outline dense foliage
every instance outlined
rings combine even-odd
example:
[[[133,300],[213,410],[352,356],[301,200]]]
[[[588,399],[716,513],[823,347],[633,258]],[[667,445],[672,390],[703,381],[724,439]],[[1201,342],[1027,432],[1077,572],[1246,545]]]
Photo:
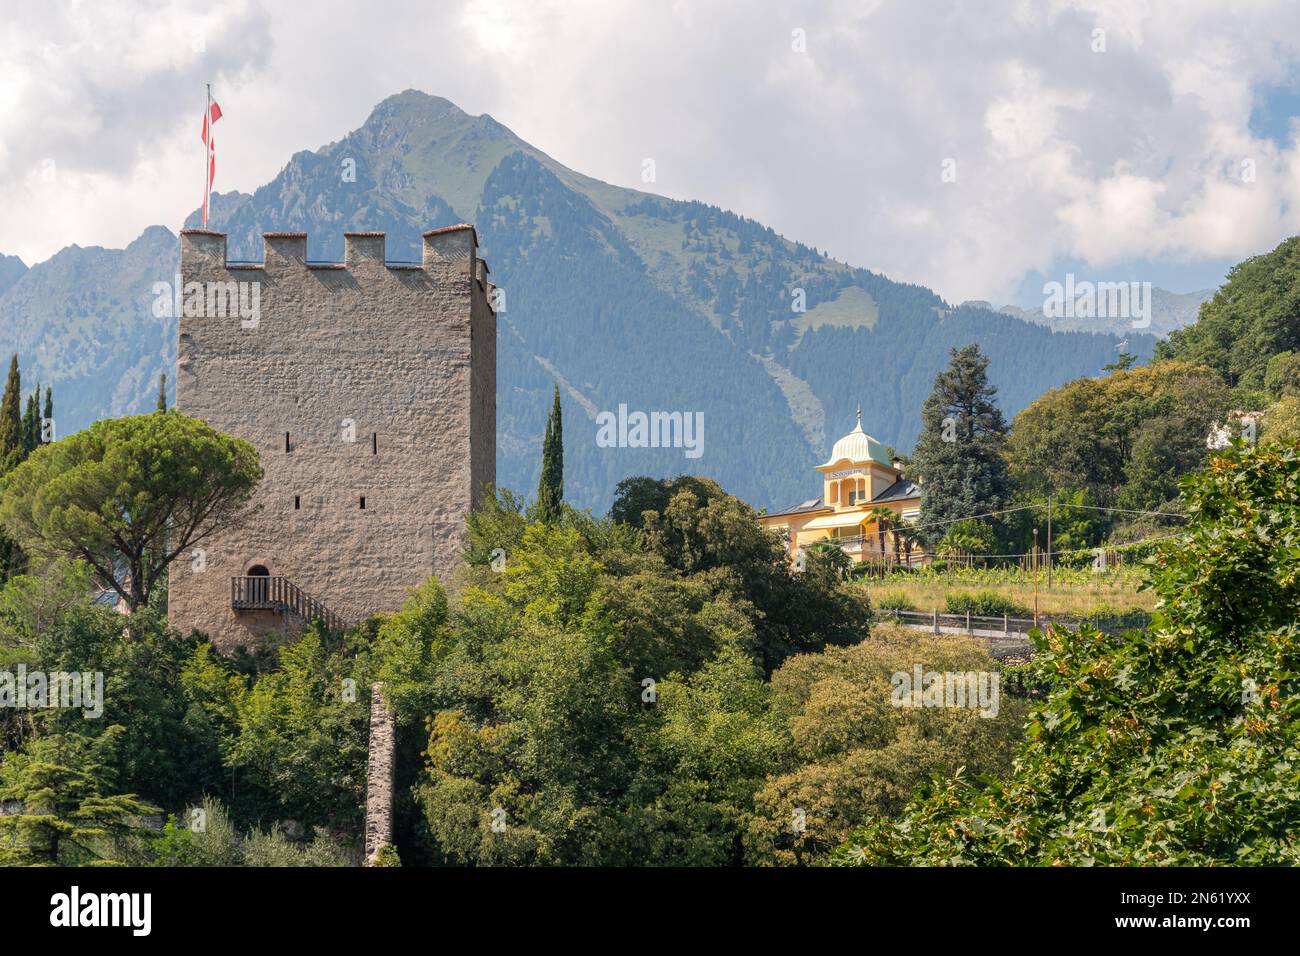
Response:
[[[1300,860],[1295,828],[1300,786],[1300,697],[1296,694],[1300,655],[1295,609],[1300,593],[1300,458],[1294,446],[1227,451],[1186,482],[1189,533],[1151,560],[1151,584],[1162,600],[1149,629],[1115,637],[1087,628],[1049,633],[1034,668],[1052,688],[1044,705],[1033,714],[1011,778],[977,787],[964,780],[940,780],[898,820],[877,820],[856,833],[837,854],[839,862],[866,864],[1279,864]]]
[[[1252,257],[1233,267],[1226,281],[1211,301],[1203,305],[1196,323],[1172,333],[1167,341],[1158,344],[1156,358],[1176,358],[1213,368],[1238,393],[1237,407],[1257,407],[1257,397],[1270,391],[1275,399],[1287,377],[1296,374],[1275,358],[1281,354],[1300,352],[1300,237],[1291,237],[1267,254]]]
[[[1023,495],[1040,499],[1050,492],[1063,495],[1082,494],[1079,503],[1139,510],[1161,510],[1178,501],[1178,478],[1200,466],[1207,453],[1206,438],[1229,409],[1229,390],[1211,368],[1172,361],[1118,371],[1101,378],[1084,378],[1047,392],[1014,418],[1006,452],[1010,471]]]
[[[870,610],[860,588],[845,579],[832,554],[811,557],[803,574],[791,573],[776,540],[758,526],[753,511],[708,481],[630,482],[619,497],[620,522],[564,510],[555,522],[534,520],[508,494],[495,495],[472,520],[466,562],[448,592],[433,579],[415,591],[403,609],[338,636],[310,630],[293,641],[234,659],[224,658],[199,636],[178,636],[146,605],[127,618],[88,599],[89,568],[63,560],[18,576],[0,591],[0,666],[95,671],[105,674],[104,711],[93,720],[74,709],[4,711],[0,795],[23,809],[2,819],[17,838],[8,862],[156,862],[166,865],[329,865],[358,861],[371,684],[378,681],[399,726],[398,851],[402,862],[454,864],[728,864],[819,862],[865,812],[893,812],[915,781],[965,765],[996,773],[1006,765],[1022,724],[1012,705],[997,719],[890,707],[889,674],[916,664],[990,670],[997,665],[961,638],[925,639],[885,624],[868,643]],[[837,781],[831,793],[817,793],[819,780]]]

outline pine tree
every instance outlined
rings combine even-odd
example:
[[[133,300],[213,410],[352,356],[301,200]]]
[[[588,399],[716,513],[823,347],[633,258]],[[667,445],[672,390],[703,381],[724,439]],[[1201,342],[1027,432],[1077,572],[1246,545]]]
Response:
[[[1008,496],[1007,469],[1002,453],[1008,430],[1003,416],[995,401],[997,390],[987,380],[988,358],[973,344],[960,349],[952,348],[950,365],[936,377],[933,391],[923,406],[922,427],[912,458],[912,472],[920,482],[923,525],[986,514],[1001,508]],[[929,529],[928,537],[933,540],[943,535],[943,525]]]
[[[166,412],[167,406],[166,381],[167,377],[165,372],[160,374],[160,380],[157,401],[157,410]]]
[[[564,490],[563,485],[563,456],[562,417],[559,391],[556,385],[554,392],[553,405],[548,417],[543,445],[541,473],[538,492],[538,512],[540,520],[548,523],[557,520],[561,514]]]
[[[25,751],[8,756],[0,773],[0,799],[17,802],[18,810],[0,817],[0,866],[67,865],[136,862],[150,834],[140,819],[158,810],[133,794],[115,793],[112,768],[125,728],[116,724],[97,737],[62,732],[32,739]]]

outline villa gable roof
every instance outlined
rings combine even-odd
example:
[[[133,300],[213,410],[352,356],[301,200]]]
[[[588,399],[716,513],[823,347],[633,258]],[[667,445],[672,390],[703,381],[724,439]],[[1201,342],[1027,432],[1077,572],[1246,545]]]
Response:
[[[920,499],[920,488],[913,482],[901,477],[867,504],[883,503],[892,501],[912,499]]]
[[[825,505],[821,497],[808,500],[786,509],[760,516],[762,518],[767,518],[805,514],[825,510],[831,510],[829,506]]]

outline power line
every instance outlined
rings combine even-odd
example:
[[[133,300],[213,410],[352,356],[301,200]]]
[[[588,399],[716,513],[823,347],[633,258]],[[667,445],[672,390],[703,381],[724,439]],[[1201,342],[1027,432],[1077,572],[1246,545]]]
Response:
[[[1144,515],[1152,515],[1185,518],[1189,517],[1184,513],[1175,513],[1159,511],[1152,511],[1112,508],[1097,506],[1091,506],[1079,504],[1064,504],[1057,502],[1058,508],[1067,509],[1077,508],[1098,511]]]
[[[947,525],[963,521],[968,521],[1014,513],[1020,511],[1045,508],[1047,503],[1041,502],[974,515],[935,521],[922,524],[904,523],[902,530],[919,530]],[[1133,514],[1147,516],[1167,516],[1187,519],[1188,515],[1177,513],[1113,508],[1075,504],[1058,504],[1062,510],[1077,508],[1104,512]]]
[[[999,510],[982,514],[942,520],[920,524],[906,523],[903,530],[918,530],[950,524],[962,521],[977,520],[981,518],[998,516],[1039,507],[1039,505],[1025,505],[1012,508]]]
[[[1181,533],[1148,538],[1122,544],[1106,545],[1048,552],[1044,549],[1037,552],[1038,557],[1044,557],[1077,554],[1088,554],[1100,551],[1116,551],[1127,548],[1134,548],[1141,545],[1182,537]],[[957,557],[963,560],[970,558],[1011,558],[1032,557],[1036,552],[1031,552],[1000,554],[971,554],[963,553]],[[938,555],[929,555],[933,558],[938,558]]]

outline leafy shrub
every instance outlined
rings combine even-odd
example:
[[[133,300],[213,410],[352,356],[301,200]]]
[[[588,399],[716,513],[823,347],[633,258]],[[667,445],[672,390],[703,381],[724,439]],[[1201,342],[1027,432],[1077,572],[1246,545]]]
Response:
[[[981,590],[973,593],[951,593],[945,595],[945,607],[948,613],[957,614],[969,614],[973,616],[996,617],[1006,616],[1024,618],[1032,616],[1032,610],[1004,596],[990,590]]]
[[[385,844],[376,855],[373,865],[377,867],[401,867],[400,857],[397,848],[391,844]]]
[[[343,867],[349,865],[345,853],[324,835],[319,833],[311,843],[298,843],[290,841],[277,826],[268,832],[255,831],[246,837],[243,848],[243,861],[245,866],[256,867]]]
[[[885,612],[894,611],[913,611],[917,610],[916,606],[907,596],[906,592],[900,590],[877,592],[872,599],[874,607],[879,611]]]
[[[1112,633],[1120,633],[1124,631],[1149,627],[1152,620],[1152,613],[1142,609],[1120,609],[1103,606],[1094,610],[1081,619],[1081,623],[1093,626],[1099,630]]]

